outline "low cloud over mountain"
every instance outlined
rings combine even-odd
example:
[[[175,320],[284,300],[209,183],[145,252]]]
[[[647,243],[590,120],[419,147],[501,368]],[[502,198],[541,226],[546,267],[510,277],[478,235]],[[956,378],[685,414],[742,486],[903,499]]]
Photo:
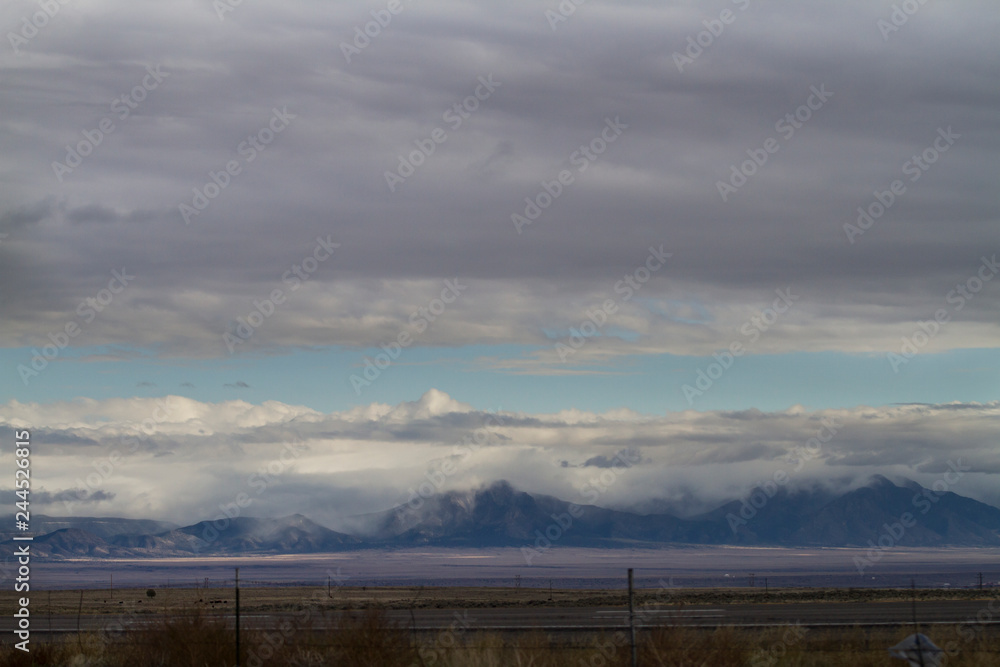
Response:
[[[49,557],[118,557],[312,553],[354,549],[423,546],[474,548],[491,547],[520,547],[528,561],[556,546],[621,547],[696,544],[731,545],[775,545],[797,547],[868,547],[882,551],[893,547],[1000,546],[1000,509],[939,488],[927,489],[907,479],[898,484],[878,475],[861,488],[839,495],[759,488],[704,515],[685,520],[666,513],[641,514],[567,502],[554,497],[525,493],[502,481],[468,492],[451,491],[360,519],[368,529],[354,536],[332,531],[299,514],[278,519],[222,518],[149,534],[135,534],[136,522],[118,521],[116,526],[126,532],[95,534],[102,520],[84,519],[35,539],[35,550]],[[959,481],[962,471],[955,470],[948,479]]]
[[[789,493],[841,494],[861,486],[873,474],[910,478],[932,488],[957,464],[964,474],[950,490],[993,505],[1000,505],[1000,454],[995,446],[1000,403],[889,406],[811,411],[798,407],[783,411],[683,412],[657,416],[622,410],[594,413],[576,410],[545,414],[481,411],[434,390],[415,401],[391,405],[374,403],[331,414],[274,401],[256,405],[240,401],[201,403],[187,398],[80,400],[45,404],[11,402],[0,407],[0,429],[35,427],[33,464],[40,474],[32,491],[35,511],[53,515],[121,516],[186,523],[225,515],[225,507],[239,506],[241,516],[284,516],[300,513],[337,530],[353,528],[348,519],[452,491],[464,492],[501,478],[530,493],[611,508],[668,511],[685,518],[705,513],[760,486],[777,485]],[[0,490],[0,500],[14,501],[12,489]]]

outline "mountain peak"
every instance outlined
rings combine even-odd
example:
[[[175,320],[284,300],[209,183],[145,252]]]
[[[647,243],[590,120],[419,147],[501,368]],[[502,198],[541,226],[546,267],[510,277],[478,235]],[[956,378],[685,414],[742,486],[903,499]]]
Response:
[[[480,493],[488,493],[495,496],[508,497],[513,496],[517,491],[509,481],[505,480],[498,480],[482,487],[481,488]]]
[[[886,477],[880,474],[875,474],[870,477],[866,485],[867,487],[879,489],[886,488],[897,488],[897,485]]]

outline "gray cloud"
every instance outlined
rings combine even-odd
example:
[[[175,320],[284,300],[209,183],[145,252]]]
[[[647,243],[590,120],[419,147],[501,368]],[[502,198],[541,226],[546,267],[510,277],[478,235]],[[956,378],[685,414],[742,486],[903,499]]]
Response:
[[[40,505],[49,505],[62,509],[66,502],[89,504],[97,504],[108,501],[113,501],[116,494],[107,492],[102,490],[90,491],[80,488],[72,488],[53,493],[43,489],[32,491],[31,501]],[[16,494],[15,489],[0,491],[0,498],[5,504],[12,506],[21,500]]]
[[[252,301],[281,286],[282,273],[309,253],[318,236],[330,235],[342,247],[246,346],[271,353],[302,345],[366,346],[395,336],[447,277],[465,278],[477,297],[461,300],[420,344],[546,343],[544,329],[564,331],[644,260],[647,246],[664,244],[675,256],[620,316],[633,341],[609,337],[586,348],[585,358],[636,352],[707,353],[729,342],[733,327],[768,303],[774,289],[791,285],[802,294],[785,332],[777,331],[755,351],[892,349],[916,320],[929,318],[955,285],[973,276],[982,258],[1000,250],[994,182],[1000,73],[991,48],[998,24],[987,0],[924,6],[901,30],[884,40],[876,24],[890,9],[857,0],[824,7],[756,0],[681,74],[672,59],[727,3],[588,3],[552,32],[541,4],[524,1],[499,4],[432,1],[411,5],[348,65],[339,45],[370,17],[366,8],[305,2],[244,4],[220,21],[210,6],[180,7],[120,2],[58,16],[18,54],[3,52],[6,93],[0,101],[7,197],[0,212],[1,336],[6,345],[36,345],[124,265],[138,278],[77,342],[155,346],[162,355],[198,357],[227,354],[219,338]],[[570,163],[571,153],[598,136],[606,117],[618,117],[630,127],[520,236],[509,218]],[[853,246],[842,228],[866,206],[947,126],[962,136]],[[834,94],[727,203],[715,185],[776,131],[775,123],[804,103],[814,85]],[[996,342],[1000,291],[986,288],[929,348],[990,347]],[[383,176],[439,126],[449,137],[394,194]],[[235,158],[243,169],[189,226],[177,208]],[[106,117],[116,128],[60,183],[51,166]],[[503,85],[454,131],[441,116],[491,73]],[[267,126],[274,107],[296,116],[251,163],[239,152],[240,143]],[[143,85],[149,66],[168,74],[126,116],[113,101]],[[553,362],[544,356],[519,361],[512,372],[552,372]],[[705,324],[694,328],[673,307],[687,303]],[[19,4],[4,10],[5,25],[19,25]]]
[[[600,455],[589,458],[583,463],[583,467],[594,467],[607,469],[612,468],[624,468],[641,463],[642,459],[640,450],[624,450],[617,452],[612,456]]]

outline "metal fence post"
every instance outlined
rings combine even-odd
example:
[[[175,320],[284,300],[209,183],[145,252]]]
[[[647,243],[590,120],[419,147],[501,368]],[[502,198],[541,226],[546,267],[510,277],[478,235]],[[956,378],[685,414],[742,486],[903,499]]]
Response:
[[[240,612],[239,589],[239,569],[238,566],[235,570],[235,632],[236,654],[236,667],[240,667]]]
[[[628,568],[628,592],[629,618],[631,649],[631,663],[632,667],[637,667],[637,655],[636,634],[634,622],[634,606],[633,599],[634,595],[633,588],[634,571],[633,568]]]

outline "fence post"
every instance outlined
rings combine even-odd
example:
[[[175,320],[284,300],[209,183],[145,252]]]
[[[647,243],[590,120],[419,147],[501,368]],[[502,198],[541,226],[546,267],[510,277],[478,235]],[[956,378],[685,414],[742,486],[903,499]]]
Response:
[[[629,615],[630,636],[631,646],[631,663],[632,667],[637,667],[637,655],[636,634],[634,622],[633,584],[633,568],[628,568],[628,593]]]
[[[235,570],[235,632],[236,654],[236,667],[240,667],[240,612],[239,589],[239,569],[238,566]]]

